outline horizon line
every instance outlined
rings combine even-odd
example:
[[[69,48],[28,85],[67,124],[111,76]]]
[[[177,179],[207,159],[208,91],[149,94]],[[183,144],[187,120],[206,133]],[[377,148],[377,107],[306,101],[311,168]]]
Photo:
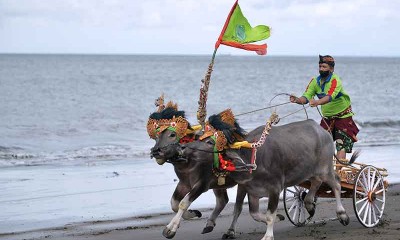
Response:
[[[213,54],[197,53],[140,53],[77,53],[79,52],[73,53],[64,53],[60,52],[56,53],[32,52],[26,52],[22,53],[18,52],[0,52],[0,55],[81,55],[114,56],[209,56]],[[334,55],[337,57],[364,57],[391,58],[399,58],[400,55],[342,55]],[[290,54],[268,54],[264,56],[275,57],[313,57],[316,55]],[[224,53],[220,53],[219,56],[245,57],[261,57],[258,55],[254,54],[240,54]]]

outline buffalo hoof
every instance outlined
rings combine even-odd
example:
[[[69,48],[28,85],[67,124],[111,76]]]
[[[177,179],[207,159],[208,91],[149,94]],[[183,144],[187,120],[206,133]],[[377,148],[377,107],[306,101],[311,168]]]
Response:
[[[310,219],[315,215],[316,203],[314,202],[306,202],[305,205],[306,209],[309,214],[310,215],[308,219]]]
[[[235,232],[232,230],[228,230],[228,232],[224,234],[223,233],[222,239],[233,239],[237,238],[235,236]]]
[[[264,237],[260,240],[274,240],[274,237]]]
[[[167,228],[166,227],[163,231],[163,236],[169,239],[171,239],[175,236],[176,232],[174,232]]]
[[[213,226],[208,226],[204,228],[202,232],[202,234],[204,234],[212,232],[214,228]]]
[[[341,224],[345,226],[347,226],[349,224],[350,220],[348,215],[344,212],[342,213],[338,213],[338,218]]]
[[[285,217],[283,215],[279,214],[276,215],[276,216],[279,220],[280,221],[284,221],[285,219]]]
[[[202,217],[202,213],[200,211],[196,210],[188,210],[190,213],[195,215],[196,217],[201,218]]]
[[[308,219],[311,219],[315,214],[315,208],[311,209],[309,212],[308,210],[309,215],[310,215]]]

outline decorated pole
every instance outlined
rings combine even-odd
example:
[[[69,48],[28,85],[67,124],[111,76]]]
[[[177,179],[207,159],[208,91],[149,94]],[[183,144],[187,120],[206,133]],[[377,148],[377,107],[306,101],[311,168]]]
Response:
[[[213,70],[214,61],[217,50],[217,48],[215,48],[211,61],[208,67],[208,69],[204,78],[201,82],[202,82],[200,90],[200,94],[199,101],[198,100],[199,107],[197,113],[197,118],[199,123],[202,127],[202,129],[204,129],[205,121],[207,115],[206,106],[209,84],[211,79],[211,75]]]
[[[200,95],[198,105],[199,103],[199,107],[197,113],[197,118],[199,123],[202,127],[202,129],[204,129],[205,121],[207,115],[206,106],[207,99],[208,95],[208,90],[211,78],[211,76],[213,69],[214,61],[218,48],[220,45],[222,41],[223,36],[228,26],[231,17],[238,3],[238,0],[234,2],[234,4],[230,11],[230,12],[225,22],[224,26],[216,43],[215,42],[215,47],[210,64],[209,63],[208,69],[204,78],[201,82],[202,82],[200,90]]]
[[[267,46],[266,44],[257,45],[255,44],[248,44],[250,43],[266,39],[270,36],[270,27],[263,25],[259,25],[253,28],[251,26],[247,20],[243,15],[237,0],[236,0],[229,13],[222,30],[215,45],[215,49],[212,58],[205,76],[201,84],[199,100],[198,102],[199,106],[197,113],[197,118],[200,125],[204,128],[206,116],[207,116],[206,105],[209,86],[213,69],[214,61],[218,47],[222,44],[228,46],[255,52],[260,55],[265,55]]]

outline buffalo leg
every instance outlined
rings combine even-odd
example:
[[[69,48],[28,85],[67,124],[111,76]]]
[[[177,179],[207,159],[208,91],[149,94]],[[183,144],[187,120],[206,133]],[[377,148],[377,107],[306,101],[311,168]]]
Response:
[[[340,180],[338,176],[334,173],[332,171],[331,176],[325,182],[330,186],[334,193],[336,201],[337,207],[337,211],[336,209],[337,216],[340,222],[341,223],[345,226],[349,224],[350,220],[342,204],[341,199],[341,189]]]
[[[233,219],[231,224],[227,232],[223,235],[222,239],[234,239],[235,237],[236,226],[238,218],[242,211],[244,199],[246,195],[246,191],[245,188],[238,185],[237,192],[236,201],[234,206],[234,210]]]
[[[175,213],[178,212],[179,206],[180,201],[183,199],[186,194],[190,191],[190,187],[186,185],[179,181],[175,190],[171,198],[171,208]],[[199,217],[199,219],[202,215],[200,211],[196,210],[187,210],[183,215],[182,217],[186,220],[196,217]]]
[[[272,240],[273,238],[273,228],[274,222],[276,222],[280,221],[284,219],[284,217],[280,215],[278,217],[277,213],[277,209],[279,201],[279,191],[273,191],[275,192],[270,192],[269,197],[267,214],[262,214],[259,210],[259,198],[254,196],[248,195],[249,203],[249,207],[250,213],[254,220],[257,221],[265,223],[267,226],[267,230],[262,240]]]
[[[270,240],[274,239],[273,234],[273,228],[275,220],[275,218],[277,215],[277,209],[279,201],[279,195],[280,191],[271,191],[269,194],[268,207],[266,217],[267,230],[264,236],[261,240]]]
[[[211,232],[216,224],[215,222],[217,218],[228,202],[229,200],[228,196],[227,191],[226,189],[213,189],[214,193],[214,194],[216,197],[216,205],[211,215],[208,219],[205,227],[202,232],[202,234],[208,233]]]
[[[202,193],[208,190],[208,185],[205,183],[198,181],[194,186],[188,194],[181,200],[179,204],[177,213],[166,227],[163,232],[163,236],[169,239],[174,237],[179,226],[183,215],[188,209],[192,202],[198,198]]]
[[[315,195],[319,188],[322,182],[320,179],[316,178],[311,178],[310,181],[311,181],[311,185],[309,191],[306,196],[304,200],[305,204],[305,206],[310,216],[309,216],[308,220],[309,220],[314,216],[315,212]]]
[[[260,222],[266,223],[266,218],[264,214],[259,211],[259,197],[256,197],[249,194],[248,196],[249,206],[249,210],[250,214],[255,221]]]

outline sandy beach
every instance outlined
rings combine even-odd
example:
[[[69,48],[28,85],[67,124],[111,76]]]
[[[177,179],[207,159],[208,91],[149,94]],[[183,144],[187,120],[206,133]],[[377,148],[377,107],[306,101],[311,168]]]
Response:
[[[355,215],[353,207],[352,199],[343,199],[344,205],[351,219],[349,226],[342,226],[335,218],[335,204],[333,199],[321,199],[318,201],[316,214],[313,219],[307,226],[301,227],[294,227],[286,218],[283,222],[276,223],[274,229],[275,239],[365,239],[369,238],[376,239],[400,239],[400,184],[396,184],[389,186],[386,198],[386,202],[383,219],[375,228],[365,228],[358,221]],[[104,240],[113,239],[117,240],[148,239],[165,239],[161,234],[164,227],[174,215],[172,214],[156,214],[139,217],[119,219],[108,221],[101,221],[87,222],[76,224],[69,224],[62,227],[37,230],[14,234],[0,235],[0,239],[32,239],[93,240]],[[220,239],[227,229],[232,218],[233,204],[229,204],[224,210],[217,220],[217,224],[213,232],[206,234],[201,234],[207,218],[211,213],[211,209],[202,209],[203,216],[199,219],[187,220],[183,221],[174,239],[181,240],[185,239],[198,240],[210,239],[208,240]],[[265,225],[254,221],[249,214],[247,205],[245,205],[242,214],[239,219],[236,238],[246,240],[261,239],[266,231]],[[285,215],[281,203],[278,213]],[[266,201],[263,200],[263,211],[265,211]]]

